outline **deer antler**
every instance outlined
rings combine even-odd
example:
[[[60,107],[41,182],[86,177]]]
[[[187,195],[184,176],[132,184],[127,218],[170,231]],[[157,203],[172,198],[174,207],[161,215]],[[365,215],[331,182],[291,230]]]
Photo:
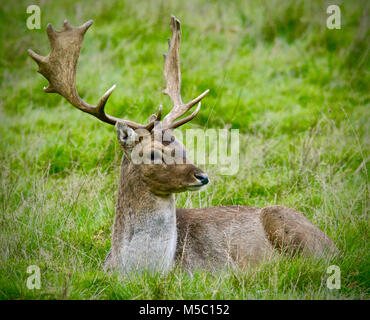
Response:
[[[39,67],[38,72],[42,74],[49,82],[48,86],[44,88],[45,92],[51,92],[60,94],[74,106],[82,111],[90,114],[104,122],[114,125],[117,122],[122,122],[133,129],[144,128],[150,130],[154,127],[155,121],[159,121],[161,117],[161,107],[156,116],[151,118],[149,124],[145,125],[140,124],[127,120],[119,119],[106,114],[104,110],[107,101],[116,86],[114,85],[104,94],[96,106],[90,105],[81,99],[76,89],[76,68],[85,32],[93,24],[93,19],[78,27],[74,27],[65,19],[62,30],[58,31],[53,28],[51,24],[47,24],[47,34],[50,42],[51,50],[50,54],[44,57],[37,54],[33,51],[29,49],[28,54],[35,60]]]
[[[164,75],[166,82],[166,87],[163,91],[163,93],[169,96],[173,103],[174,107],[165,117],[163,121],[162,126],[167,129],[173,129],[178,127],[194,118],[200,110],[200,101],[209,93],[208,89],[199,96],[186,104],[183,103],[181,97],[181,74],[179,53],[181,38],[181,25],[179,20],[175,16],[171,15],[171,20],[172,40],[168,39],[169,47],[168,54],[165,54]],[[190,115],[176,122],[173,122],[183,115],[199,102],[199,104],[196,110]]]

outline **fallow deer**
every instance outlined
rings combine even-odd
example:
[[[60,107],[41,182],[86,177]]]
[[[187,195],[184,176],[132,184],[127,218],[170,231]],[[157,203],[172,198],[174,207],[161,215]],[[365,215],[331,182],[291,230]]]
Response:
[[[242,268],[263,261],[284,250],[290,253],[302,252],[311,256],[325,256],[337,251],[333,241],[299,212],[293,209],[276,205],[263,208],[244,206],[227,206],[196,209],[176,209],[174,193],[197,190],[209,183],[208,175],[186,159],[185,147],[174,138],[173,130],[194,118],[200,109],[200,100],[206,96],[209,90],[187,103],[183,103],[181,96],[181,78],[179,52],[181,37],[180,21],[171,15],[172,38],[168,40],[169,44],[168,53],[165,57],[164,72],[167,87],[162,91],[172,99],[173,107],[161,122],[161,107],[156,115],[152,116],[147,124],[139,124],[132,121],[115,118],[105,113],[104,107],[115,86],[109,89],[102,97],[96,106],[90,105],[80,98],[75,85],[76,67],[84,35],[93,22],[92,19],[79,27],[74,27],[65,20],[62,30],[58,32],[48,23],[47,32],[51,47],[50,55],[43,57],[28,49],[29,55],[36,61],[39,67],[38,71],[50,82],[43,90],[60,94],[75,107],[94,116],[104,122],[115,125],[118,139],[123,151],[115,218],[113,227],[111,249],[105,262],[105,268],[117,270],[122,273],[141,271],[145,270],[163,272],[169,271],[176,262],[187,270],[204,269],[212,270],[234,265]],[[180,151],[185,161],[181,163],[154,163],[153,158],[157,157],[161,159],[165,154],[174,150],[174,145]],[[140,142],[149,153],[149,163],[135,163],[132,158],[132,151]],[[152,137],[157,133],[170,135],[169,141],[158,141]],[[199,102],[198,107],[192,114],[179,120],[186,113]]]

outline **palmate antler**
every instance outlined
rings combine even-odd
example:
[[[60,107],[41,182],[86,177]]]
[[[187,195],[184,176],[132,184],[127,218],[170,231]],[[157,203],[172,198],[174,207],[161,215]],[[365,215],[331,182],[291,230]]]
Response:
[[[96,106],[87,103],[81,99],[76,89],[76,72],[77,64],[84,36],[88,28],[92,25],[93,21],[91,20],[78,27],[74,27],[65,19],[62,30],[58,31],[53,28],[51,24],[47,24],[47,34],[49,39],[51,50],[50,54],[46,56],[41,56],[29,49],[28,54],[35,60],[39,67],[38,72],[42,74],[49,82],[48,86],[44,88],[45,92],[52,93],[58,93],[66,99],[74,106],[82,111],[90,114],[104,122],[114,125],[118,122],[122,122],[133,129],[138,129],[143,128],[148,130],[152,130],[157,122],[161,120],[162,110],[161,105],[157,114],[150,117],[149,123],[145,125],[136,123],[129,120],[119,119],[106,114],[104,108],[109,97],[115,88],[115,84],[104,94]],[[171,20],[172,40],[168,39],[169,45],[169,49],[168,53],[165,57],[164,74],[166,81],[166,89],[162,92],[168,95],[171,99],[174,105],[172,109],[163,120],[161,128],[164,130],[176,128],[189,121],[194,118],[201,108],[200,100],[208,94],[209,90],[207,90],[199,96],[186,104],[183,103],[181,97],[181,77],[179,53],[181,38],[181,28],[180,21],[172,15]],[[190,115],[176,122],[174,121],[182,116],[199,102],[199,104],[196,110]]]
[[[171,15],[171,21],[172,39],[168,39],[169,47],[168,54],[165,54],[164,75],[166,82],[166,87],[163,91],[163,93],[169,96],[172,101],[174,106],[172,110],[167,114],[163,120],[162,126],[163,128],[174,129],[193,119],[198,114],[201,105],[200,101],[209,93],[208,89],[198,97],[186,104],[182,103],[181,92],[181,74],[179,53],[181,40],[181,23],[175,16]],[[190,115],[176,122],[173,122],[183,115],[199,102],[199,104],[196,110]]]
[[[76,68],[85,32],[92,25],[93,21],[91,20],[78,27],[74,27],[65,19],[62,30],[58,31],[53,28],[51,24],[47,24],[47,34],[50,42],[51,50],[50,54],[44,57],[37,54],[33,51],[29,49],[28,54],[35,60],[39,67],[38,72],[42,74],[49,82],[48,86],[44,88],[45,92],[52,93],[58,93],[70,102],[74,106],[82,111],[90,114],[104,122],[114,125],[119,121],[134,129],[144,128],[150,131],[154,126],[154,122],[161,120],[161,108],[159,108],[158,114],[151,118],[149,124],[145,125],[139,124],[129,120],[119,119],[106,114],[104,108],[109,97],[115,88],[115,84],[104,94],[96,106],[90,105],[81,99],[76,89]]]

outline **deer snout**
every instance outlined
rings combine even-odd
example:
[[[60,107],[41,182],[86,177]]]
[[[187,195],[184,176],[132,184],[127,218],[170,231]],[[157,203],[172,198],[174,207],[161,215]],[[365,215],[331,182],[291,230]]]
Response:
[[[203,185],[205,185],[209,183],[209,179],[207,174],[203,173],[197,173],[193,175],[195,176],[195,178]]]

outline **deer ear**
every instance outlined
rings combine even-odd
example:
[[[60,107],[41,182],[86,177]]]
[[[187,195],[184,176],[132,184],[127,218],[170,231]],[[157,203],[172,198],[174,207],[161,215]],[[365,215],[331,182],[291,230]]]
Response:
[[[133,148],[137,140],[137,135],[134,130],[125,124],[121,122],[118,121],[115,126],[119,143],[126,149],[128,149]]]

